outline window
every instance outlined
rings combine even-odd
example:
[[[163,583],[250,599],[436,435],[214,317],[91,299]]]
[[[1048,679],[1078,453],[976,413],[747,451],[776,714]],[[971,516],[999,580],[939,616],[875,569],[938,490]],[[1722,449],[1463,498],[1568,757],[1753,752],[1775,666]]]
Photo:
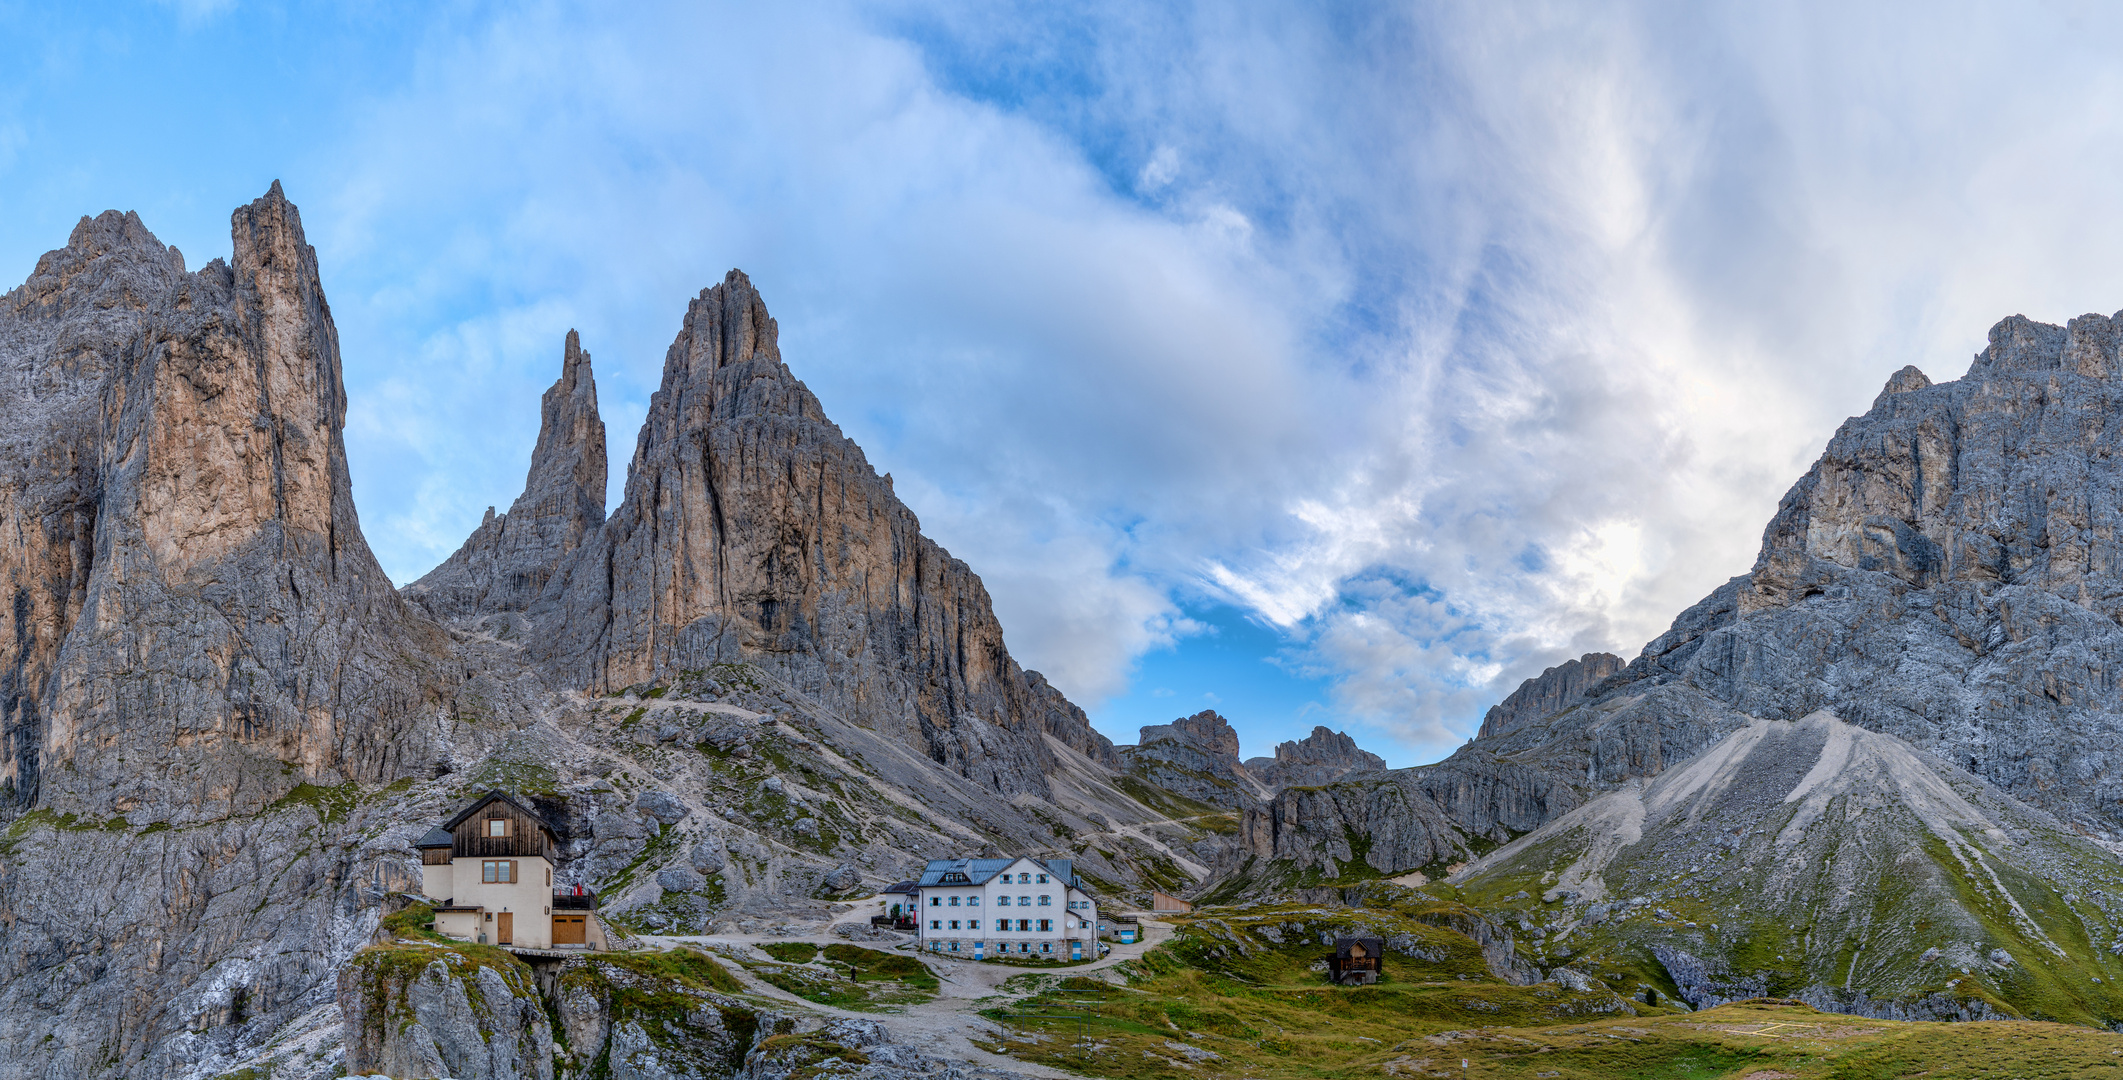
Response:
[[[970,930],[978,930],[980,927],[979,920],[967,920],[967,928]]]
[[[513,860],[484,860],[482,864],[482,882],[487,883],[513,883],[516,879],[515,872],[515,864]]]
[[[1041,953],[1052,953],[1052,943],[1041,943]]]
[[[931,897],[931,906],[941,906],[941,897]]]
[[[1036,879],[1037,883],[1044,884],[1048,883],[1048,875],[1044,874],[1039,874]]]
[[[1018,906],[1032,906],[1032,897],[1028,895],[1018,897]]]
[[[980,902],[980,897],[976,895],[967,898],[967,906],[979,906]]]
[[[942,920],[931,920],[930,927],[939,931],[942,927]]]
[[[950,929],[956,930],[960,928],[959,920],[950,920]]]
[[[486,836],[491,837],[505,837],[509,836],[507,818],[491,818],[486,820]]]
[[[960,906],[960,897],[956,896],[952,896],[949,901],[949,906]]]
[[[1021,873],[1017,876],[1017,880],[1021,883],[1029,883],[1030,878],[1028,873]]]
[[[1052,920],[1048,919],[1040,919],[1038,922],[1038,930],[1041,932],[1050,932],[1052,929]]]
[[[1044,894],[1039,897],[1039,906],[1051,906],[1051,895],[1044,895]]]
[[[1019,919],[1017,922],[1017,929],[1022,932],[1029,932],[1031,928],[1031,921],[1027,919]]]

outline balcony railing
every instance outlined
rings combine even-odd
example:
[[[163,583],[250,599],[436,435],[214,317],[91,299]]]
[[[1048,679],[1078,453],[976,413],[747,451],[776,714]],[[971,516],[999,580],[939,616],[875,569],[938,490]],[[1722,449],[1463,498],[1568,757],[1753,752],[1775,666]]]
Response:
[[[595,892],[579,886],[556,887],[552,893],[551,907],[556,911],[569,910],[594,911],[598,909],[598,899]]]

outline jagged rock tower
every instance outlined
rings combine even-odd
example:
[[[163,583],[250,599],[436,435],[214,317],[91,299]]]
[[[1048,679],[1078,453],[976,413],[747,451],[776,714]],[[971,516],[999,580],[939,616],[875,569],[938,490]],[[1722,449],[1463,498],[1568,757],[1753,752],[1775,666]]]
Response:
[[[562,378],[549,393],[526,491],[506,516],[487,520],[452,559],[406,590],[439,614],[461,620],[521,610],[537,623],[533,657],[556,683],[600,693],[730,661],[762,665],[849,721],[896,738],[1001,794],[1044,794],[1055,763],[1048,736],[1102,762],[1117,762],[1111,745],[1056,689],[1012,660],[979,576],[922,534],[917,520],[780,359],[775,322],[745,274],[735,271],[691,301],[636,444],[621,506],[603,520],[601,434],[588,359],[571,333]]]
[[[505,516],[495,516],[491,507],[481,525],[454,555],[403,591],[442,619],[525,611],[543,592],[556,570],[603,525],[608,474],[605,428],[599,414],[590,354],[582,350],[576,330],[566,334],[561,377],[543,396],[540,428],[525,489]]]
[[[256,809],[301,780],[379,779],[427,766],[412,730],[417,713],[447,693],[449,640],[398,597],[365,544],[356,518],[342,437],[345,406],[336,336],[297,213],[277,185],[233,216],[233,260],[186,274],[180,254],[159,244],[131,213],[82,220],[65,248],[45,255],[31,279],[0,303],[0,432],[0,582],[8,591],[11,638],[0,698],[8,738],[0,778],[13,804],[180,822]]]

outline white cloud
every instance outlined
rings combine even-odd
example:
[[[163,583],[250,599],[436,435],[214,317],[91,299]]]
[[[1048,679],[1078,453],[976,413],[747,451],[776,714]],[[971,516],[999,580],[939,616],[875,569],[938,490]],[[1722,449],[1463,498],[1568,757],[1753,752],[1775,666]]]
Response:
[[[571,324],[596,356],[618,475],[685,298],[735,264],[750,270],[782,323],[785,354],[944,544],[984,574],[1020,658],[1090,704],[1122,687],[1133,658],[1192,633],[1179,599],[1233,601],[1294,635],[1300,664],[1337,680],[1337,706],[1427,754],[1449,749],[1516,680],[1592,648],[1629,652],[1751,558],[1763,520],[1838,422],[1904,362],[1953,378],[1992,320],[2017,310],[2052,320],[2123,305],[2122,218],[2108,211],[2123,88],[2085,11],[1784,6],[1746,11],[1475,5],[1370,10],[1338,22],[1297,7],[1087,7],[1057,36],[1048,9],[910,5],[536,10],[487,25],[430,31],[409,83],[309,165],[329,190],[293,191],[331,268],[335,312],[374,405],[354,396],[363,503],[390,533],[372,538],[396,576],[420,573],[519,487],[537,400]]]

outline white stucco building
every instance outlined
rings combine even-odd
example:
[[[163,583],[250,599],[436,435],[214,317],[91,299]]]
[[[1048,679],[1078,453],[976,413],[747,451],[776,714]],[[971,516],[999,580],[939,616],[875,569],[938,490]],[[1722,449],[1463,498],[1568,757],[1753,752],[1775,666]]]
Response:
[[[522,949],[605,948],[605,936],[595,914],[596,895],[574,888],[554,888],[554,873],[559,843],[553,829],[538,815],[504,792],[494,790],[427,834],[415,845],[422,855],[423,894],[443,901],[435,908],[436,932],[459,939]]]
[[[1062,960],[1096,958],[1096,904],[1082,886],[1070,860],[1038,860],[1021,858],[931,860],[917,884],[920,945],[926,951],[957,954],[980,960],[997,954]]]

